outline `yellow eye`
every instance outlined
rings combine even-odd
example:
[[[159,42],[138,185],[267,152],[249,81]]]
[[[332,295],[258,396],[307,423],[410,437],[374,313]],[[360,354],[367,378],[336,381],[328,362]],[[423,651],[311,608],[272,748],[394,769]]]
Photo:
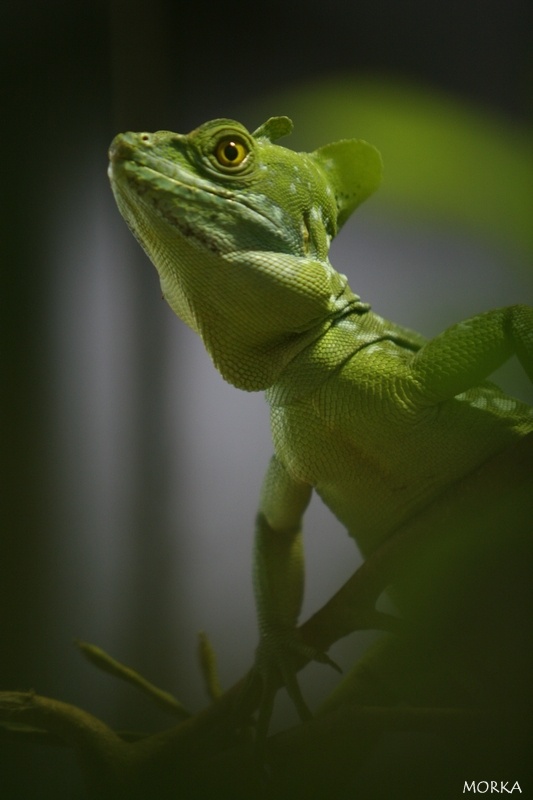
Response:
[[[220,165],[226,167],[238,167],[244,162],[249,152],[248,147],[241,141],[236,138],[226,137],[217,144],[215,151],[216,158]]]

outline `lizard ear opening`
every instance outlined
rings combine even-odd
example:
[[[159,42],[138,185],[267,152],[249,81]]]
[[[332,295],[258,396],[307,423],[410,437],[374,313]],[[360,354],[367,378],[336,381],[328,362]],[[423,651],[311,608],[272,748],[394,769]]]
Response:
[[[363,140],[342,140],[324,146],[314,151],[311,155],[325,173],[334,192],[338,210],[337,229],[341,227],[355,209],[380,186],[382,175],[382,160],[379,151],[374,147]]]
[[[261,138],[265,138],[272,142],[278,139],[288,135],[292,132],[293,128],[292,120],[286,116],[277,116],[275,117],[271,117],[264,123],[257,128],[251,135],[256,139]]]

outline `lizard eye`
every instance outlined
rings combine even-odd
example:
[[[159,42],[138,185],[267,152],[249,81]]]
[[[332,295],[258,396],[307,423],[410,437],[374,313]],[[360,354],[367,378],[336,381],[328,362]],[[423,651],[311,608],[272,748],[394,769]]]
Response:
[[[219,141],[215,149],[215,157],[220,165],[227,168],[235,168],[242,165],[249,153],[249,149],[245,143],[234,137],[225,137]]]

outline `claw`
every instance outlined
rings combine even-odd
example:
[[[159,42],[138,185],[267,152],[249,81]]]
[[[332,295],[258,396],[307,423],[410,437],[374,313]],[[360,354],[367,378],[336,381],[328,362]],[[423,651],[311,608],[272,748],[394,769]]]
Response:
[[[284,683],[289,696],[293,703],[299,716],[300,720],[304,722],[312,719],[312,714],[305,701],[299,686],[295,671],[284,669]]]
[[[332,659],[324,652],[320,652],[315,655],[313,659],[318,662],[326,664],[332,667],[336,671],[340,674],[344,674],[342,668]]]
[[[270,721],[273,711],[275,696],[277,692],[277,687],[270,682],[264,685],[258,715],[256,728],[255,751],[256,758],[262,762],[265,762],[266,743]]]

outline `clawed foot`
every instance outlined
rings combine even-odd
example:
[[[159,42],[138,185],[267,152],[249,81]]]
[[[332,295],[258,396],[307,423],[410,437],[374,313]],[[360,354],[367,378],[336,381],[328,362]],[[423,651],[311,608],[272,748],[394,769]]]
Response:
[[[257,649],[255,663],[247,678],[239,706],[244,710],[255,704],[258,708],[258,713],[256,725],[256,755],[262,761],[276,694],[281,687],[285,687],[301,720],[306,721],[312,718],[312,714],[303,697],[297,678],[297,672],[306,663],[312,660],[329,665],[341,674],[341,669],[326,653],[318,651],[302,642],[294,630],[288,631],[274,631],[263,636]]]

